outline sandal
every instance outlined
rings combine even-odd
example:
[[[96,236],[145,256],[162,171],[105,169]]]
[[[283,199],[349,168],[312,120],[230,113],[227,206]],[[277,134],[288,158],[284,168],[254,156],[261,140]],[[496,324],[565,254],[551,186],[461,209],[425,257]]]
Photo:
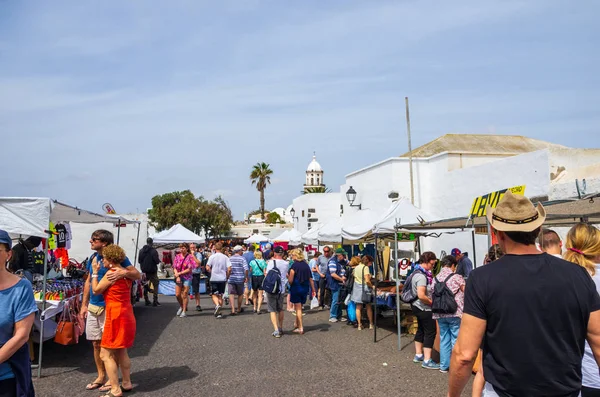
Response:
[[[100,397],[122,397],[122,395],[118,395],[118,396],[113,394],[112,391],[107,391],[109,392],[104,395]]]
[[[111,385],[109,384],[105,384],[99,388],[98,389],[99,392],[104,392],[102,393],[109,392],[111,389]]]
[[[301,335],[304,334],[304,333],[303,329],[297,328],[296,328],[291,332],[296,333]]]
[[[97,382],[93,382],[89,384],[87,384],[85,389],[89,391],[95,390],[98,389],[104,385],[104,382],[101,383]]]
[[[120,387],[122,392],[128,393],[132,391],[133,390],[133,386],[130,388],[125,388],[121,385]]]

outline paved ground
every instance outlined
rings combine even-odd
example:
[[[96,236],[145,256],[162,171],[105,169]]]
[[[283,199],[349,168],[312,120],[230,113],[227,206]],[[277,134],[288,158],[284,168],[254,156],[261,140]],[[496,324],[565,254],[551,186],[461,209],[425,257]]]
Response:
[[[373,332],[368,330],[359,331],[344,324],[327,323],[328,315],[324,312],[309,312],[305,317],[305,336],[286,334],[280,339],[273,338],[268,314],[256,315],[250,312],[216,321],[212,314],[212,305],[206,297],[202,298],[203,307],[208,309],[201,313],[194,312],[186,319],[174,318],[177,307],[174,299],[164,297],[160,308],[146,307],[139,303],[135,308],[138,329],[135,346],[130,350],[135,390],[127,395],[146,396],[228,396],[272,396],[286,394],[296,396],[376,396],[391,395],[414,396],[446,396],[447,374],[422,369],[411,361],[414,351],[409,339],[403,339],[403,345],[408,345],[401,351],[397,351],[397,338],[391,319],[383,319],[378,334],[379,343],[373,343]],[[99,396],[101,393],[84,391],[84,386],[95,378],[95,371],[90,344],[83,340],[79,345],[66,347],[50,342],[46,342],[43,378],[34,380],[37,396],[43,397],[66,396]],[[284,329],[289,330],[293,324],[293,315],[286,313]]]

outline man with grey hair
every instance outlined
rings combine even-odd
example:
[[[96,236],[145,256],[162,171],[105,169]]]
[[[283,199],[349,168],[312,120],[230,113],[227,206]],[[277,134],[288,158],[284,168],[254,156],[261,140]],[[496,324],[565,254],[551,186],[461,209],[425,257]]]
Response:
[[[227,273],[229,284],[229,289],[231,308],[231,315],[235,315],[243,312],[242,303],[244,296],[244,288],[245,284],[248,280],[248,264],[242,255],[243,247],[238,245],[233,248],[233,254],[229,259]],[[237,312],[236,309],[236,296],[237,298]]]
[[[271,249],[272,247],[270,243],[267,243],[265,246],[265,250],[263,253],[263,258],[266,262],[267,261],[272,258],[271,257],[272,253]]]

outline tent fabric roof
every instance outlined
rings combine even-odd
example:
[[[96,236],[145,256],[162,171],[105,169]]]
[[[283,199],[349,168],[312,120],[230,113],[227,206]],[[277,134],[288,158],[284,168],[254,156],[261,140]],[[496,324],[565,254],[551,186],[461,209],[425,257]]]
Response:
[[[248,244],[251,243],[257,243],[266,242],[270,241],[269,238],[259,233],[260,234],[254,234],[244,241],[244,243]]]
[[[343,218],[342,235],[344,242],[360,241],[371,232],[376,221],[380,218],[381,215],[370,209],[366,209],[364,210],[360,210],[354,213],[350,214]]]
[[[342,219],[341,217],[335,218],[328,222],[323,225],[318,231],[318,239],[319,243],[328,243],[326,244],[340,243],[342,240]]]
[[[401,225],[406,224],[411,224],[419,222],[419,218],[426,220],[432,220],[437,218],[423,211],[416,207],[407,199],[401,199],[394,203],[382,217],[373,227],[373,233],[380,234],[395,233],[395,231],[397,220]]]
[[[283,233],[276,238],[273,239],[274,242],[289,242],[289,240],[290,230],[285,230]]]
[[[555,144],[522,136],[510,135],[466,134],[446,134],[424,145],[412,150],[413,157],[427,158],[444,152],[459,153],[470,153],[506,155],[513,155],[527,153],[549,148],[565,149],[565,146]],[[411,153],[408,152],[399,157],[408,157]]]
[[[600,223],[600,198],[592,199],[587,198],[579,200],[566,200],[542,203],[546,209],[547,217],[544,226],[550,227],[553,226],[557,227],[561,226],[566,227],[579,223],[583,219],[590,223],[595,224]],[[402,228],[413,230],[418,229],[422,230],[441,229],[470,229],[472,226],[471,221],[467,227],[468,216],[430,222],[410,224],[403,224]],[[486,217],[473,218],[473,225],[476,227],[487,227]]]
[[[313,245],[317,245],[319,241],[319,237],[318,234],[320,229],[323,225],[324,224],[316,224],[318,225],[314,227],[308,231],[301,235],[301,241],[306,244]]]
[[[292,230],[289,230],[289,239],[288,243],[291,245],[296,246],[301,244],[302,242],[301,238],[302,234],[298,231],[294,229],[290,229]]]
[[[180,224],[177,224],[167,230],[158,233],[153,236],[153,243],[157,245],[169,244],[186,243],[195,243],[202,244],[206,240],[191,231]]]
[[[94,223],[108,222],[133,223],[139,223],[139,221],[131,220],[118,216],[96,213],[75,207],[46,198],[16,197],[2,197],[0,200],[0,228],[13,235],[23,235],[30,236],[47,237],[46,231],[49,227],[49,223],[66,222],[85,223],[89,224]]]

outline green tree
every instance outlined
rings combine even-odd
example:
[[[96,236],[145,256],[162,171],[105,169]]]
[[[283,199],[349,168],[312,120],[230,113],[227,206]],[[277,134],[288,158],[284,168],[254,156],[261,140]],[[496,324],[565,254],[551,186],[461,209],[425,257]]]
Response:
[[[279,214],[275,212],[271,212],[267,215],[266,222],[270,224],[278,223],[286,223],[284,222],[283,222]]]
[[[204,232],[206,236],[215,237],[220,237],[229,233],[233,219],[231,211],[226,201],[220,195],[212,201],[205,200],[202,196],[196,198],[189,190],[179,192],[175,192],[158,195],[152,198],[152,207],[148,213],[150,223],[159,231],[167,229],[178,223],[182,225],[197,234]]]
[[[270,178],[273,172],[270,168],[269,164],[263,162],[259,162],[254,165],[250,175],[250,178],[252,185],[256,185],[257,190],[260,192],[260,202],[261,218],[264,219],[265,205],[264,192],[267,186],[271,183]]]
[[[330,193],[331,191],[331,189],[327,188],[324,186],[316,186],[314,187],[309,187],[302,191],[301,193],[304,194],[323,193]]]

